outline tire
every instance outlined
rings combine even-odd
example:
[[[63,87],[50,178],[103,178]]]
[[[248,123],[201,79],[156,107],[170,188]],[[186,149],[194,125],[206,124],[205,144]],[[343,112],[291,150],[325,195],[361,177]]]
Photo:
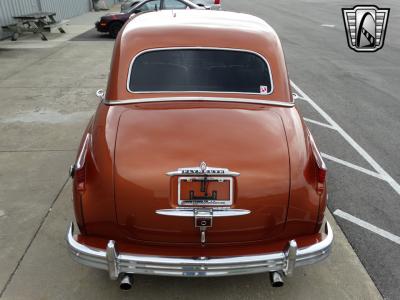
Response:
[[[116,38],[123,25],[121,22],[114,22],[110,25],[109,29],[109,33],[111,37]]]

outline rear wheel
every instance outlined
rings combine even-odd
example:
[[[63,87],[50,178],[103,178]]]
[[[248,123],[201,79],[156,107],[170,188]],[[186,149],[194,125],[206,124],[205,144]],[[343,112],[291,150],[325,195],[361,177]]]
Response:
[[[110,25],[109,29],[109,33],[111,37],[116,38],[123,25],[122,23],[118,22],[114,22]]]

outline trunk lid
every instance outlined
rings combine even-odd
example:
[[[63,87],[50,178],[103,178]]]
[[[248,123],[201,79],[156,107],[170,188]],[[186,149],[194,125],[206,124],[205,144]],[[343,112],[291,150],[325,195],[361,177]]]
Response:
[[[200,244],[200,232],[194,225],[194,219],[190,217],[165,216],[156,214],[155,210],[179,207],[176,194],[177,177],[165,175],[180,168],[198,166],[203,160],[211,167],[227,168],[241,175],[233,178],[233,208],[251,210],[250,214],[242,216],[214,218],[212,227],[207,230],[207,244],[218,243],[240,243],[277,238],[282,231],[285,223],[289,198],[290,179],[288,149],[285,132],[280,116],[271,109],[263,108],[254,109],[214,107],[190,107],[182,105],[178,108],[158,109],[156,107],[143,109],[135,108],[129,109],[122,113],[118,129],[115,154],[115,172],[114,176],[116,208],[118,222],[127,238],[145,242],[158,243],[189,243]]]

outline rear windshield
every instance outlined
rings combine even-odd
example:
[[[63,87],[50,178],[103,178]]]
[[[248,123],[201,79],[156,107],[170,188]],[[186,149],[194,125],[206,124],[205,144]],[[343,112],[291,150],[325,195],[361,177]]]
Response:
[[[144,53],[139,56],[135,59],[131,68],[129,82],[129,90],[132,92],[164,92],[182,91],[227,92],[247,93],[270,94],[272,91],[272,82],[269,67],[265,60],[258,55],[249,52],[228,50],[190,49],[173,49],[169,50],[156,50]]]

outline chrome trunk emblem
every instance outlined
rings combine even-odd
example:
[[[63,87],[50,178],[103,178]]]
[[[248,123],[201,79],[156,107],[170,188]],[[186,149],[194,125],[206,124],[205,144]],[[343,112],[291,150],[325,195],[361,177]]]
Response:
[[[204,173],[207,169],[207,165],[205,161],[202,161],[200,164],[200,170]]]

